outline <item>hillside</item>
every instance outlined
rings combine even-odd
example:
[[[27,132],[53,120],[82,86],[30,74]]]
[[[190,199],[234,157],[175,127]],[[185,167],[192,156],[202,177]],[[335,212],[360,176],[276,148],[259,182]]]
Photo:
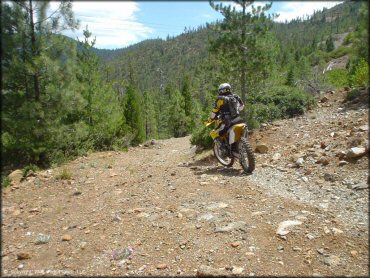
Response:
[[[250,176],[243,175],[239,165],[229,168],[220,167],[209,152],[195,154],[195,147],[189,144],[189,137],[155,141],[123,152],[114,151],[93,153],[52,169],[28,174],[27,178],[19,182],[15,180],[12,185],[2,191],[2,275],[10,276],[39,275],[120,275],[153,275],[157,276],[174,275],[300,276],[365,276],[369,273],[368,232],[368,154],[369,91],[362,91],[359,99],[345,101],[348,92],[342,91],[322,93],[317,107],[301,117],[278,121],[254,131],[250,138],[253,146],[265,144],[268,149],[267,153],[257,153],[256,171]],[[349,150],[355,146],[363,151],[357,157],[352,157]],[[281,231],[281,225],[295,223]]]
[[[141,91],[150,90],[159,90],[161,82],[166,85],[171,82],[180,87],[182,83],[182,78],[186,73],[193,82],[195,92],[214,89],[215,78],[208,72],[212,70],[218,72],[219,68],[208,52],[209,47],[208,38],[216,35],[209,26],[215,25],[211,24],[206,27],[200,27],[196,30],[190,31],[179,36],[165,40],[147,40],[123,49],[109,50],[95,50],[106,65],[104,69],[110,80],[115,81],[130,80],[130,74],[135,76],[135,81]],[[273,23],[272,32],[277,41],[279,47],[277,59],[277,64],[281,64],[280,71],[287,72],[290,64],[301,64],[300,57],[307,57],[312,66],[318,65],[322,61],[327,62],[331,59],[330,54],[325,53],[325,42],[331,35],[337,43],[337,38],[354,31],[358,23],[359,11],[362,1],[347,1],[332,8],[321,11],[317,11],[311,17],[301,18],[284,23]],[[159,69],[163,72],[164,77],[161,81]],[[341,44],[344,42],[342,37]],[[348,51],[342,55],[348,54]]]

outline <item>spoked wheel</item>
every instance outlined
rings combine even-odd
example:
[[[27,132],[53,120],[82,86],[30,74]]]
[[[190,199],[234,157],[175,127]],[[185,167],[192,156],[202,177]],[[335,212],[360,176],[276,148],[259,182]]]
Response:
[[[230,157],[229,154],[229,152],[226,146],[222,144],[222,142],[218,140],[216,140],[213,145],[213,148],[214,154],[219,162],[223,165],[229,167],[230,167],[233,165],[234,161],[234,157]]]
[[[239,147],[240,163],[243,169],[246,173],[251,173],[254,171],[255,167],[255,156],[254,154],[251,146],[246,138],[242,137],[239,142]]]

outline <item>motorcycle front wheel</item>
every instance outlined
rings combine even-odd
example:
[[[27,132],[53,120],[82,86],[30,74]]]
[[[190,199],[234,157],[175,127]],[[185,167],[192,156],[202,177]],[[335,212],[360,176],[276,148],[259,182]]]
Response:
[[[254,171],[256,162],[254,153],[251,146],[246,138],[242,137],[239,142],[239,147],[240,163],[243,169],[246,173],[251,173]]]
[[[227,148],[226,150],[225,147],[223,147],[221,142],[217,140],[216,140],[213,145],[213,151],[215,156],[220,163],[225,166],[230,167],[233,165],[234,161],[234,157],[230,157],[228,154]]]

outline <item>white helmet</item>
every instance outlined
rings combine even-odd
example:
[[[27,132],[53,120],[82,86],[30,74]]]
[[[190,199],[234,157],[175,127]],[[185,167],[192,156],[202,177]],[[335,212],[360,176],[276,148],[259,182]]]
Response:
[[[219,94],[230,93],[231,91],[231,87],[229,83],[224,83],[220,85],[218,89]]]

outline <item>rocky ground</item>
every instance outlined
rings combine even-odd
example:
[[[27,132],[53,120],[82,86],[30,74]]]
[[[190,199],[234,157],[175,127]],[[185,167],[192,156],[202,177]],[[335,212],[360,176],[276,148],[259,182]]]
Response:
[[[252,276],[368,276],[368,242],[368,109],[366,100],[359,103],[343,102],[345,92],[329,92],[321,96],[319,106],[301,117],[275,122],[253,132],[250,138],[253,147],[261,153],[256,153],[257,165],[252,175],[244,175],[238,162],[233,168],[224,168],[207,152],[197,154],[189,142],[189,137],[157,141],[123,152],[102,152],[79,158],[61,167],[35,173],[18,183],[16,172],[13,177],[13,185],[2,190],[2,276],[51,275],[58,276],[97,275],[122,276],[126,275],[155,276],[179,275],[190,276],[218,275]]]

